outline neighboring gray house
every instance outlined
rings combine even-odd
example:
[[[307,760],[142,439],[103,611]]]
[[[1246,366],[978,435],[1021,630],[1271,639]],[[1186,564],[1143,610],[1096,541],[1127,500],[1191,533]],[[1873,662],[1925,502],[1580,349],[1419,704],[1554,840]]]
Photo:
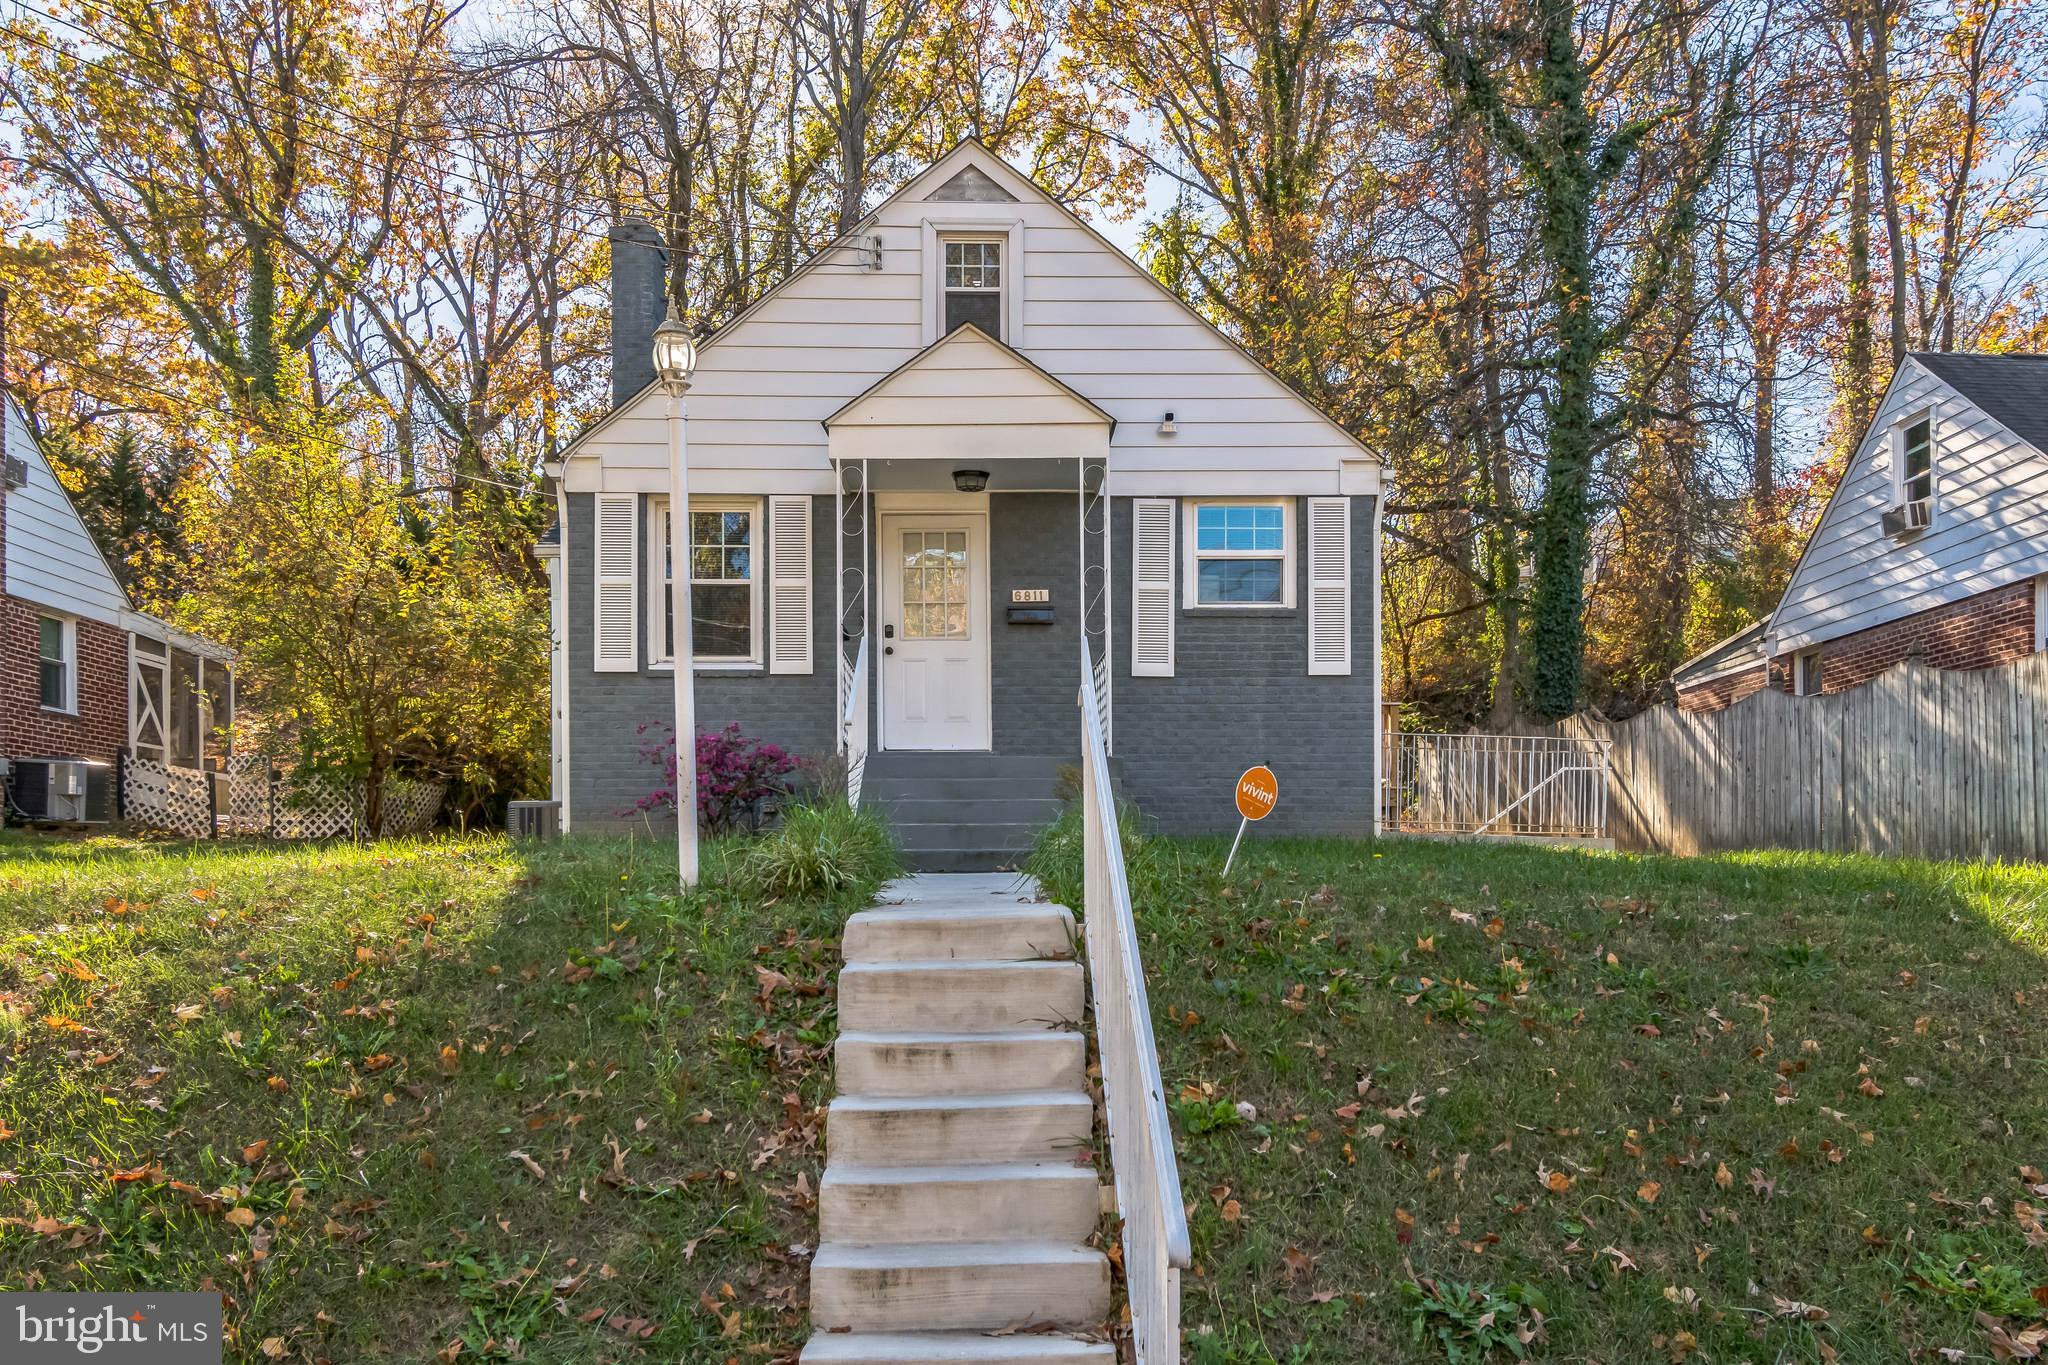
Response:
[[[1008,859],[1055,809],[1058,769],[1078,761],[1082,637],[1092,650],[1120,789],[1156,826],[1181,832],[1230,828],[1236,775],[1256,762],[1273,767],[1281,787],[1272,829],[1366,834],[1377,819],[1379,460],[1246,355],[1121,252],[978,143],[965,143],[901,189],[851,232],[705,343],[687,400],[694,659],[699,727],[730,723],[806,755],[865,760],[864,796],[888,808],[917,863],[983,867]],[[657,783],[638,729],[671,718],[673,631],[666,608],[667,397],[653,380],[648,341],[662,314],[663,258],[644,224],[613,230],[614,411],[583,433],[553,468],[561,529],[542,547],[553,576],[556,794],[572,829],[613,826]]]

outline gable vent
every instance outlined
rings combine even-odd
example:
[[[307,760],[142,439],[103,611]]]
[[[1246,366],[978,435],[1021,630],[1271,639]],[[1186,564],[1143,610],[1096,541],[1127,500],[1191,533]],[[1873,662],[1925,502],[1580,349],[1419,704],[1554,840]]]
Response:
[[[812,524],[810,499],[805,496],[778,496],[769,498],[769,563],[770,597],[769,661],[771,674],[812,674]]]
[[[594,650],[594,670],[600,672],[637,672],[637,595],[636,576],[638,555],[639,503],[638,494],[600,494],[596,496]]]
[[[1342,497],[1308,499],[1308,673],[1312,675],[1347,675],[1351,673],[1350,530],[1349,499]]]
[[[1131,673],[1135,676],[1173,677],[1174,673],[1174,609],[1173,590],[1175,503],[1173,499],[1136,499],[1133,508],[1133,580]]]

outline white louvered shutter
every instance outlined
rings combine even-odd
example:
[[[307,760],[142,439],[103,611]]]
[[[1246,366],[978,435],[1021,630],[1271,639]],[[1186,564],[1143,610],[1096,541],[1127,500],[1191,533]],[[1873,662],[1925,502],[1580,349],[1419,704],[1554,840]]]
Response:
[[[812,619],[812,527],[810,499],[806,496],[779,496],[769,498],[769,669],[775,674],[809,674],[813,672]]]
[[[1174,642],[1174,532],[1177,508],[1173,499],[1141,499],[1134,500],[1132,636],[1131,672],[1135,676],[1172,677],[1175,669]]]
[[[637,634],[639,607],[637,580],[640,497],[636,494],[597,494],[595,500],[594,670],[600,672],[632,672],[638,669]]]
[[[1351,673],[1350,520],[1349,499],[1342,497],[1308,499],[1308,673],[1312,675],[1347,675]]]

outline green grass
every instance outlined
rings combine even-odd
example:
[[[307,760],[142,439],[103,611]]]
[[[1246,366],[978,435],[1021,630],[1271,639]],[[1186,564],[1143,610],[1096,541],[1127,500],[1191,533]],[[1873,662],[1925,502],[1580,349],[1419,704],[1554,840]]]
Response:
[[[1994,1359],[1982,1308],[2016,1337],[2048,1316],[2048,1251],[2040,1246],[2048,1120],[2048,871],[1772,854],[1681,860],[1492,846],[1254,841],[1227,885],[1217,878],[1225,843],[1149,841],[1140,861],[1141,933],[1192,1220],[1195,1267],[1184,1279],[1189,1358],[1197,1362],[1498,1360],[1758,1362]],[[1542,1332],[1513,1340],[1539,1309]]]
[[[219,1288],[227,1297],[231,1360],[431,1361],[459,1340],[462,1361],[769,1360],[800,1345],[834,1020],[830,993],[839,923],[869,888],[776,899],[714,890],[679,904],[672,847],[615,841],[515,847],[497,839],[306,848],[51,840],[0,834],[0,1284],[10,1288]],[[734,850],[707,850],[707,885],[719,878]]]

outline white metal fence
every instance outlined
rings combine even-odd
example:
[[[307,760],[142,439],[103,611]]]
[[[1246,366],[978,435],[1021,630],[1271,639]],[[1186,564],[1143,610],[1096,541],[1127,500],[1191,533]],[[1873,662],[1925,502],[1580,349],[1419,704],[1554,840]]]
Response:
[[[1384,826],[1391,832],[1476,835],[1489,834],[1579,838],[1608,838],[1608,773],[1610,744],[1603,740],[1567,737],[1478,734],[1399,733],[1391,737],[1392,758]]]
[[[1103,1083],[1136,1365],[1178,1365],[1180,1358],[1180,1272],[1191,1264],[1191,1246],[1158,1059],[1108,764],[1108,753],[1091,652],[1085,635],[1081,642],[1082,800],[1084,831],[1084,931]]]

